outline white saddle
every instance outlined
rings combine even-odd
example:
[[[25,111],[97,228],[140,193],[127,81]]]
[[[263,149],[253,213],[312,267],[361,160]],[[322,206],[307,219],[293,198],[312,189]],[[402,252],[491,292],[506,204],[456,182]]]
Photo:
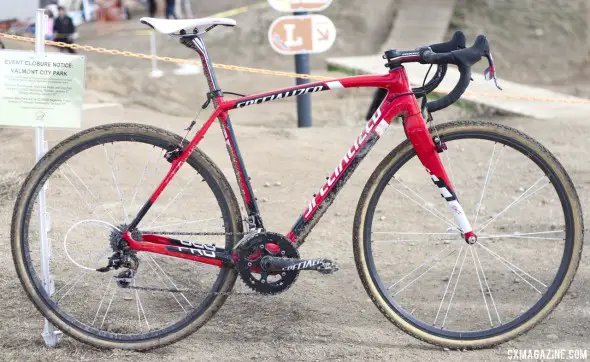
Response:
[[[172,20],[157,18],[144,17],[140,19],[141,23],[145,24],[162,33],[167,34],[177,33],[181,30],[191,28],[191,30],[195,28],[207,28],[214,25],[234,26],[238,25],[235,20],[227,18],[209,18],[187,19]]]

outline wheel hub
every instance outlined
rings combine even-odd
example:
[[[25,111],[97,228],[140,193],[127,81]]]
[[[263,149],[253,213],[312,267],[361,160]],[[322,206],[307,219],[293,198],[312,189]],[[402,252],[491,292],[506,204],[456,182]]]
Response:
[[[472,245],[476,243],[477,241],[477,235],[472,231],[465,233],[464,237],[466,242],[470,245]]]

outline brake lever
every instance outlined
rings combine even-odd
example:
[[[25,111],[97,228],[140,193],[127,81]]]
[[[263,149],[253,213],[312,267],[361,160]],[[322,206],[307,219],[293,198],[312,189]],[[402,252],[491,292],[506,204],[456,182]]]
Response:
[[[498,84],[494,62],[491,52],[487,52],[487,53],[483,55],[487,58],[489,65],[484,72],[484,76],[486,81],[493,79],[496,87],[500,90],[503,90]]]

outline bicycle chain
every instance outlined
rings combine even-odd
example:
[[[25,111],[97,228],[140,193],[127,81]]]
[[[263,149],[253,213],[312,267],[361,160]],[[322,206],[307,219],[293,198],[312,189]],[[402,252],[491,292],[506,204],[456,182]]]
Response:
[[[141,235],[147,234],[164,235],[183,235],[206,236],[219,236],[224,235],[228,236],[237,235],[242,235],[247,234],[242,232],[238,233],[234,233],[228,232],[229,233],[219,232],[185,232],[177,231],[179,232],[172,231],[168,232],[164,231],[139,231],[138,229],[137,233]]]

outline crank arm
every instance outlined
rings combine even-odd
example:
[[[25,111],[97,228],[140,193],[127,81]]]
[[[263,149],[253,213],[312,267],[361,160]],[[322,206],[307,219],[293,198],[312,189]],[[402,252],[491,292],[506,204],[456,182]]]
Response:
[[[267,256],[260,261],[261,268],[268,272],[296,271],[303,270],[313,270],[328,274],[338,270],[338,267],[331,261],[327,259],[295,259]]]

